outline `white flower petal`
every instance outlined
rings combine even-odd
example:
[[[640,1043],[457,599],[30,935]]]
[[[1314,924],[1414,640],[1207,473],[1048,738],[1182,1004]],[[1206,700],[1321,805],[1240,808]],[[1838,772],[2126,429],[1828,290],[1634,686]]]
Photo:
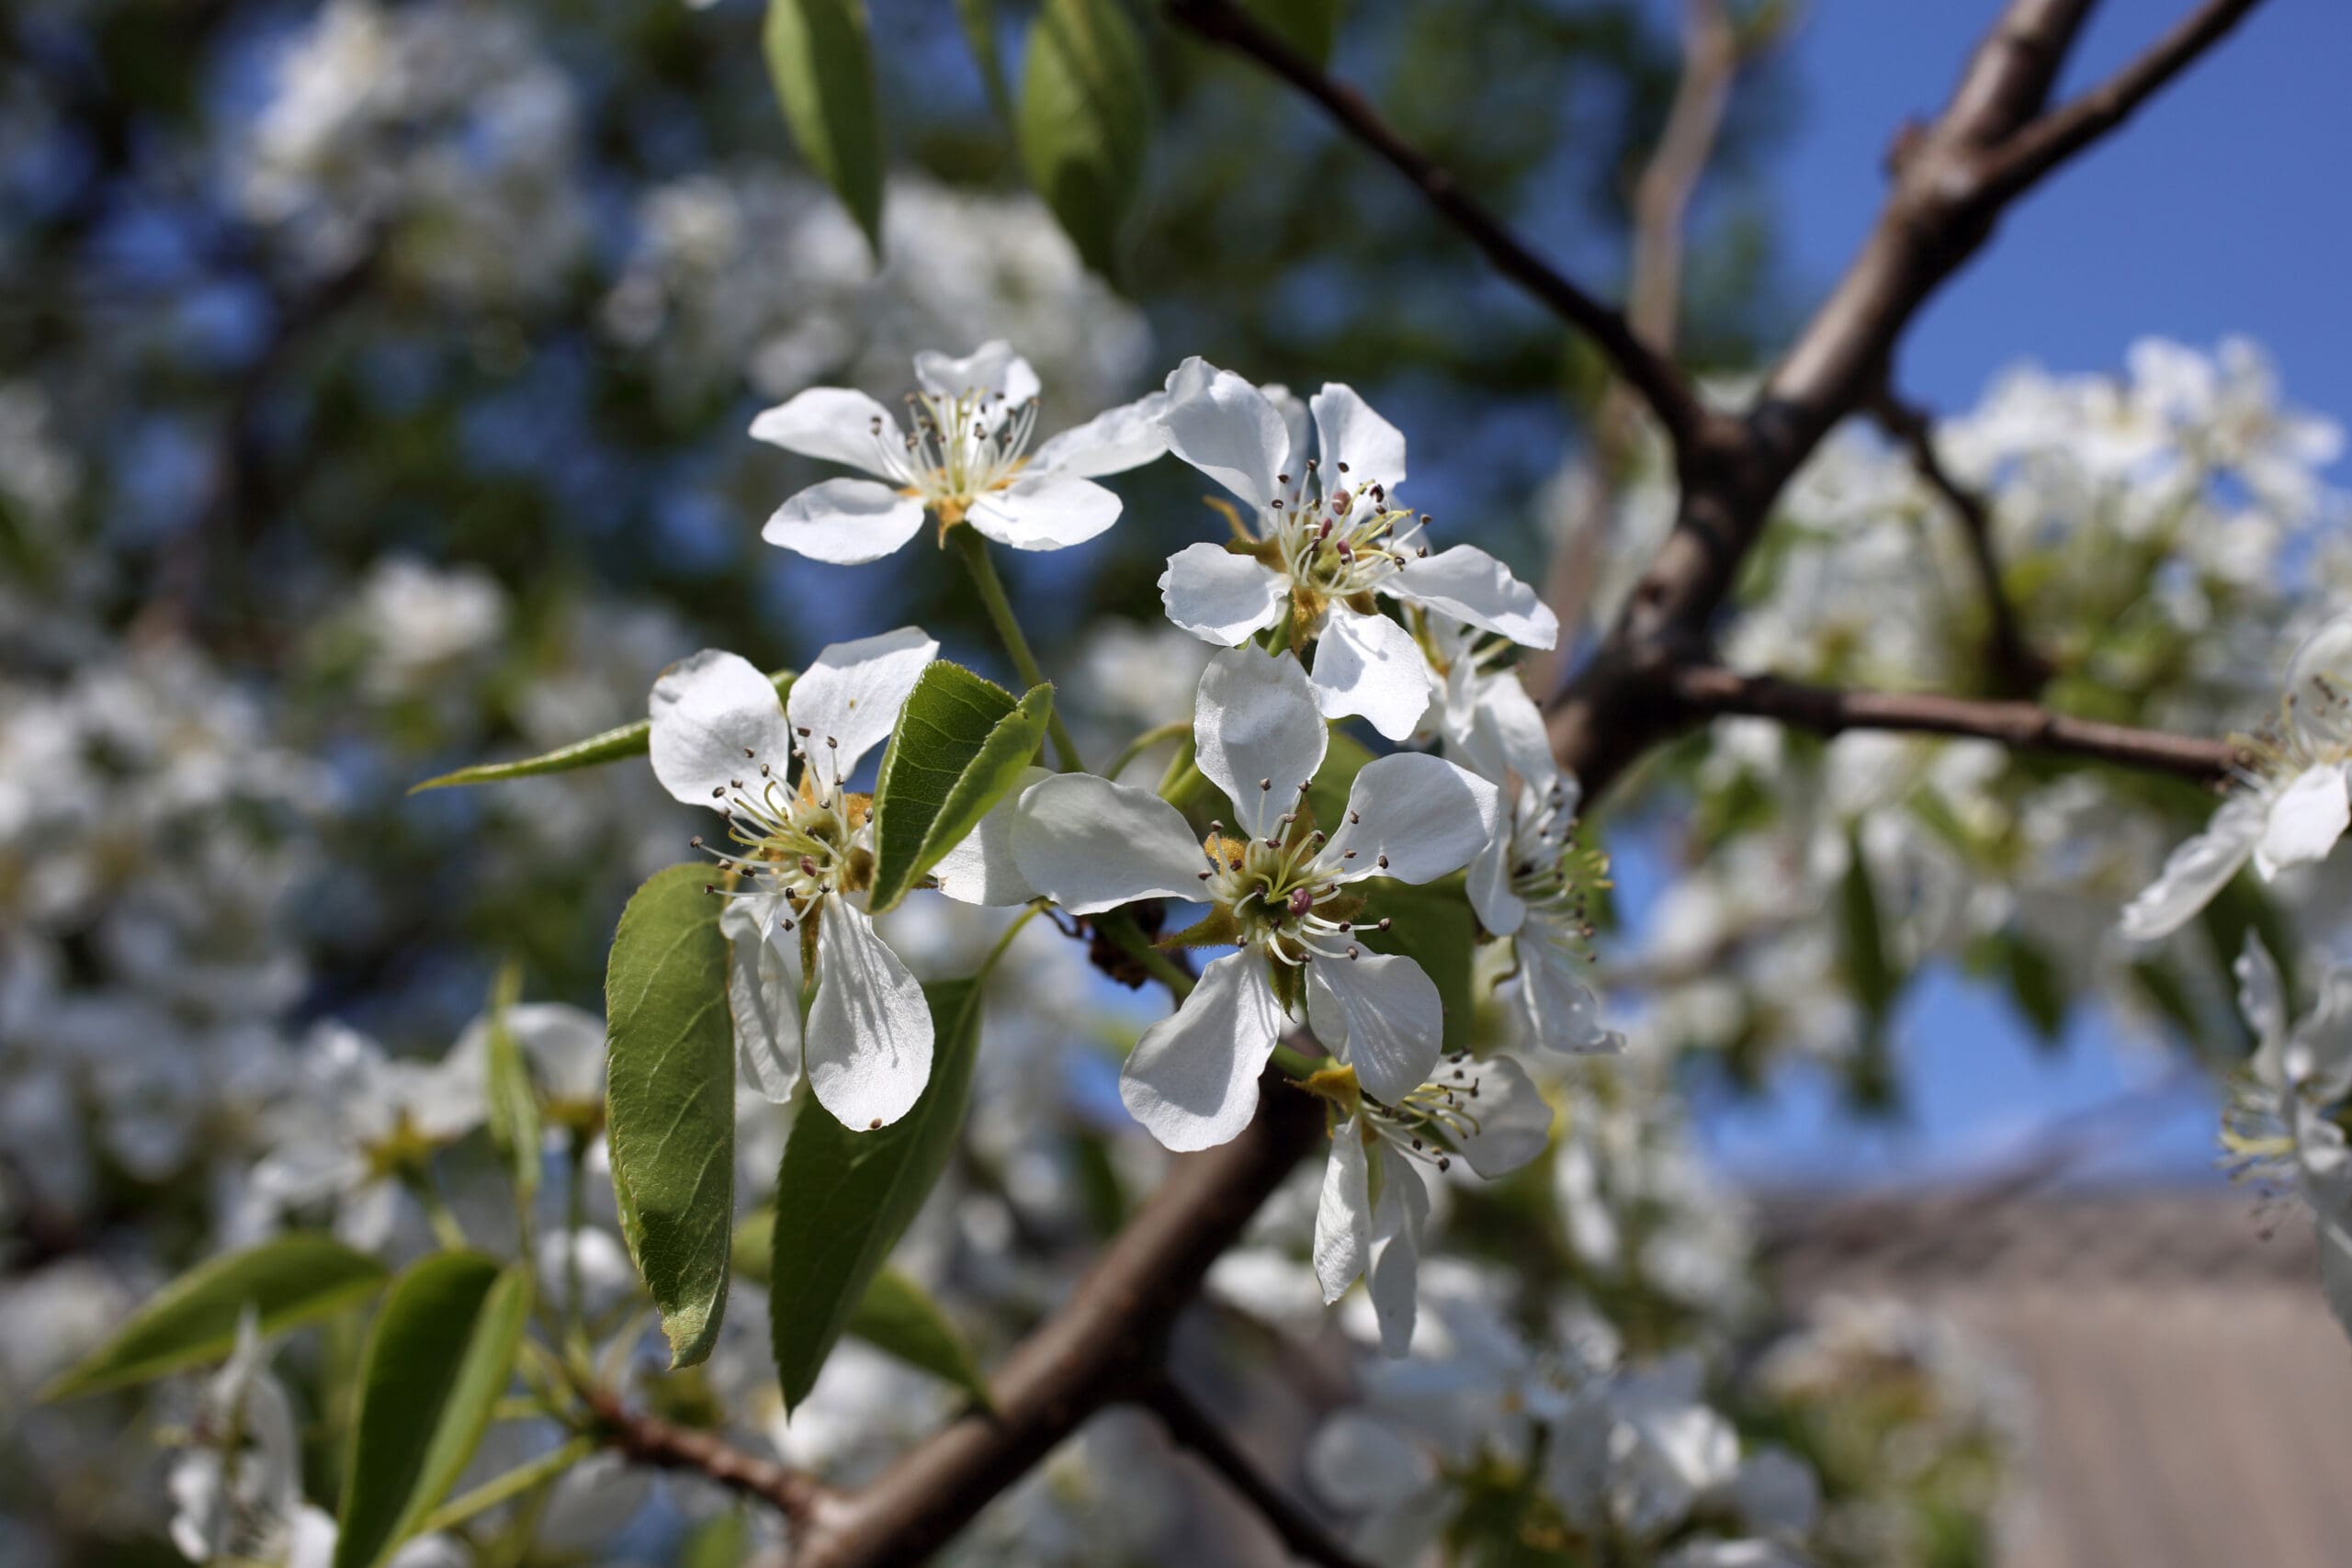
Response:
[[[2267,881],[2286,866],[2324,859],[2352,822],[2352,795],[2347,795],[2345,774],[2339,766],[2329,764],[2306,769],[2272,800],[2255,853],[2256,869]]]
[[[1169,621],[1198,638],[1231,648],[1274,623],[1287,594],[1286,579],[1253,558],[1209,543],[1196,543],[1173,554],[1158,583]]]
[[[1146,897],[1199,898],[1206,859],[1180,811],[1154,793],[1088,774],[1069,773],[1048,777],[1023,793],[1013,821],[1011,845],[1020,877],[1073,914],[1092,914]]]
[[[1475,1097],[1465,1097],[1461,1107],[1471,1127],[1454,1137],[1456,1146],[1477,1175],[1491,1179],[1522,1167],[1544,1152],[1548,1146],[1554,1110],[1519,1063],[1509,1055],[1498,1055],[1461,1067],[1477,1084]]]
[[[1271,383],[1261,386],[1261,391],[1275,408],[1283,423],[1287,441],[1287,455],[1277,473],[1288,473],[1295,479],[1303,475],[1311,446],[1311,420],[1307,403],[1295,395],[1285,384]]]
[[[1032,786],[1056,775],[1044,767],[1032,765],[985,816],[972,832],[937,862],[932,874],[942,895],[970,905],[1004,906],[1024,903],[1038,896],[1038,889],[1021,873],[1014,849],[1014,829],[1021,800]]]
[[[786,402],[765,410],[753,420],[749,433],[752,437],[793,452],[849,466],[884,479],[899,477],[890,454],[902,439],[902,429],[888,409],[867,394],[845,389],[818,388],[805,390]]]
[[[2241,953],[2232,967],[2237,979],[2240,1010],[2254,1032],[2256,1043],[2256,1063],[2275,1059],[2286,1035],[2288,1020],[2285,988],[2279,969],[2256,931],[2250,926],[2245,933]]]
[[[1000,396],[1016,405],[1038,395],[1042,386],[1032,367],[1002,339],[985,342],[970,355],[960,358],[935,352],[918,353],[913,359],[918,382],[926,393],[951,399],[973,392]]]
[[[1411,957],[1367,953],[1355,959],[1314,960],[1306,965],[1306,998],[1309,1025],[1326,1049],[1348,1061],[1367,1093],[1394,1105],[1430,1078],[1442,1051],[1443,1005],[1436,986]]]
[[[1434,685],[1426,661],[1409,632],[1393,619],[1334,605],[1328,613],[1317,645],[1313,682],[1319,711],[1330,718],[1362,716],[1391,741],[1409,738],[1430,706]]]
[[[1402,485],[1406,478],[1406,441],[1398,429],[1374,411],[1349,385],[1328,382],[1310,400],[1326,486],[1356,490],[1376,483],[1391,491]]]
[[[779,768],[788,765],[791,750],[784,706],[768,677],[739,655],[706,649],[670,667],[658,678],[650,697],[650,759],[657,778],[673,796],[684,802],[725,810],[715,793],[728,791],[732,781],[754,776],[762,761]]]
[[[2154,882],[2125,907],[2120,920],[2121,934],[2134,941],[2151,941],[2171,933],[2198,913],[2245,863],[2263,829],[2267,801],[2259,793],[2233,795],[2218,808],[2205,830],[2175,848]]]
[[[1500,831],[1498,794],[1494,785],[1453,763],[1426,753],[1398,752],[1374,759],[1358,772],[1350,790],[1347,818],[1331,828],[1327,860],[1351,849],[1357,852],[1346,875],[1349,880],[1379,874],[1413,884],[1423,884],[1468,864]]]
[[[855,1132],[895,1122],[913,1106],[928,1081],[934,1049],[931,1014],[919,982],[874,930],[870,918],[837,896],[822,900],[817,947],[817,987],[808,1017],[803,1056],[817,1100],[846,1127]]]
[[[1558,934],[1533,921],[1523,927],[1515,940],[1515,953],[1521,968],[1520,1000],[1530,1043],[1546,1049],[1575,1054],[1614,1054],[1624,1048],[1623,1036],[1600,1025],[1598,998],[1583,980],[1584,963]]]
[[[2332,750],[2352,738],[2352,612],[2340,613],[2324,623],[2301,644],[2288,664],[2285,685],[2290,721],[2297,736],[2311,751]]]
[[[1109,528],[1120,516],[1123,502],[1114,492],[1083,477],[1065,472],[1034,469],[1023,473],[1004,490],[988,492],[974,501],[966,520],[984,535],[1008,547],[1026,550],[1052,550],[1084,543]]]
[[[1496,936],[1509,936],[1518,931],[1526,916],[1526,904],[1511,888],[1512,834],[1505,829],[1493,835],[1470,863],[1466,890],[1468,898],[1484,930]]]
[[[1368,1292],[1375,1310],[1384,1355],[1402,1358],[1409,1349],[1416,1324],[1418,1260],[1430,1204],[1421,1176],[1408,1161],[1398,1160],[1389,1168],[1375,1216],[1376,1239],[1369,1271]]]
[[[1047,470],[1092,478],[1125,471],[1152,461],[1168,451],[1168,436],[1165,423],[1166,392],[1158,390],[1137,400],[1107,411],[1044,442],[1031,456],[1030,471]]]
[[[1168,378],[1164,416],[1170,452],[1227,489],[1255,510],[1263,512],[1277,492],[1276,479],[1290,457],[1290,435],[1281,412],[1264,394],[1238,375],[1218,369],[1196,356],[1186,360]]]
[[[546,1094],[552,1100],[579,1103],[604,1100],[608,1047],[603,1017],[563,1002],[531,1002],[508,1007],[504,1021]],[[480,1122],[484,1114],[478,1077],[465,1087],[466,1101],[458,1105],[447,1087],[428,1089],[424,1100],[411,1107],[412,1118],[427,1135],[453,1139]],[[488,1020],[481,1022],[486,1050]]]
[[[1529,785],[1545,785],[1560,776],[1540,707],[1513,672],[1507,671],[1482,675],[1466,657],[1455,664],[1439,695],[1444,747],[1467,767],[1499,784],[1513,772]]]
[[[905,545],[922,527],[925,508],[921,501],[875,480],[835,479],[797,492],[773,513],[763,529],[763,541],[814,559],[835,564],[862,564],[890,555]]]
[[[802,746],[821,774],[846,779],[867,751],[889,736],[918,677],[938,653],[938,644],[917,627],[908,626],[865,638],[828,645],[793,683],[786,705],[792,730],[809,732]]]
[[[1120,1094],[1130,1113],[1166,1147],[1182,1153],[1227,1143],[1249,1124],[1259,1100],[1258,1080],[1284,1024],[1282,1010],[1266,977],[1262,955],[1246,949],[1208,964],[1196,987],[1171,1016],[1148,1028],[1128,1058],[1121,1077]]]
[[[762,910],[752,898],[729,898],[721,912],[720,926],[730,946],[728,995],[741,1080],[775,1104],[789,1102],[802,1074],[799,1008],[802,982],[798,933],[774,926],[775,909]]]
[[[1533,588],[1516,578],[1502,563],[1477,547],[1459,545],[1429,556],[1409,559],[1384,589],[1398,599],[1422,605],[1532,649],[1552,649],[1557,641],[1559,627],[1555,613],[1539,600]]]
[[[1197,690],[1194,712],[1196,763],[1206,777],[1227,795],[1242,826],[1253,836],[1264,836],[1274,818],[1295,807],[1299,794],[1322,764],[1329,735],[1317,711],[1312,688],[1297,660],[1291,653],[1271,654],[1252,644],[1218,654],[1205,669]]]
[[[1370,1194],[1368,1153],[1359,1118],[1351,1116],[1335,1129],[1320,1190],[1313,1240],[1313,1265],[1326,1304],[1336,1302],[1364,1271],[1374,1211]]]

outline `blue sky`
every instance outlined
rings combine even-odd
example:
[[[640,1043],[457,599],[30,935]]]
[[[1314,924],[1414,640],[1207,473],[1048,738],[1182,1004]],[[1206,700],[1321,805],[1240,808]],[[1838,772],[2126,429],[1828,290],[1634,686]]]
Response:
[[[2352,6],[2342,0],[2274,0],[2123,130],[2018,207],[1981,258],[1949,285],[1907,337],[1897,372],[1906,393],[1943,411],[1967,407],[2002,367],[2028,357],[2058,371],[2113,368],[2135,337],[2154,333],[2204,345],[2233,333],[2256,337],[2274,354],[2292,400],[2352,425],[2352,203],[2346,199],[2352,110],[2341,76],[2352,55]],[[1794,1073],[1764,1106],[1707,1108],[1709,1145],[1724,1167],[1756,1181],[1914,1179],[1998,1168],[2013,1150],[2067,1139],[2095,1149],[2081,1173],[2106,1178],[2212,1179],[2212,1100],[2202,1088],[2150,1092],[2166,1066],[2096,1019],[2077,1022],[2059,1053],[2041,1053],[1999,999],[1945,976],[1915,987],[1896,1027],[1914,1107],[1907,1125],[1872,1131],[1845,1122],[1826,1084]],[[1874,216],[1883,191],[1882,156],[1895,126],[1939,108],[1998,0],[1813,0],[1790,50],[1803,100],[1803,122],[1780,163],[1778,212],[1795,293],[1809,301],[1835,278]],[[2098,11],[2064,90],[2098,80],[2168,27],[2194,0],[2109,0]]]

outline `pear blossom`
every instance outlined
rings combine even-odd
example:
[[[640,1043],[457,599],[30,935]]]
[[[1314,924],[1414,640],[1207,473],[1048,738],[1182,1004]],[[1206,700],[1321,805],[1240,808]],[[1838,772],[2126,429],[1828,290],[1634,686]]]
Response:
[[[1575,1053],[1615,1053],[1624,1048],[1623,1036],[1600,1025],[1598,998],[1583,980],[1591,932],[1584,902],[1586,886],[1598,884],[1606,862],[1571,844],[1580,791],[1573,775],[1551,771],[1519,783],[1510,812],[1472,863],[1467,883],[1468,898],[1487,931],[1511,940],[1519,972],[1514,998],[1529,1041],[1546,1048]]]
[[[1422,733],[1469,769],[1500,785],[1511,773],[1528,781],[1547,777],[1556,769],[1541,711],[1508,659],[1512,645],[1487,637],[1480,628],[1436,613],[1422,617],[1421,644],[1431,671],[1434,697],[1422,720]]]
[[[399,1214],[402,1177],[481,1124],[486,1113],[479,1069],[469,1072],[457,1055],[439,1063],[389,1058],[376,1043],[345,1026],[329,1021],[314,1029],[299,1068],[294,1092],[264,1119],[270,1146],[254,1168],[250,1201],[267,1216],[323,1202],[336,1205],[336,1232],[356,1247],[375,1249],[390,1239]]]
[[[675,798],[720,812],[732,847],[711,852],[735,880],[720,924],[731,945],[729,998],[740,1062],[747,1082],[778,1102],[789,1099],[805,1072],[819,1102],[853,1130],[892,1123],[912,1106],[928,1079],[934,1043],[930,1014],[917,978],[876,933],[865,906],[875,863],[870,797],[844,787],[861,760],[892,732],[899,712],[938,645],[916,627],[826,647],[781,700],[767,676],[740,656],[707,649],[666,671],[651,692],[650,756],[656,776]],[[806,975],[816,980],[803,1036],[800,1010]],[[796,782],[786,782],[795,753],[800,758]]]
[[[267,1353],[250,1307],[241,1320],[231,1358],[206,1382],[188,1428],[188,1444],[171,1466],[166,1484],[175,1508],[168,1530],[174,1545],[193,1563],[223,1558],[325,1565],[331,1551],[318,1548],[321,1522],[329,1550],[334,1535],[333,1521],[302,1503],[299,1431],[288,1395],[266,1366]]]
[[[1311,1078],[1306,1087],[1332,1101],[1335,1119],[1315,1228],[1314,1262],[1327,1304],[1337,1301],[1358,1278],[1367,1278],[1385,1354],[1402,1357],[1411,1345],[1416,1312],[1416,1273],[1430,1202],[1419,1166],[1447,1171],[1457,1153],[1481,1177],[1493,1179],[1533,1160],[1548,1145],[1553,1111],[1521,1066],[1507,1055],[1476,1062],[1459,1053],[1445,1059],[1434,1078],[1388,1104],[1363,1094],[1353,1072],[1344,1068]]]
[[[1740,1461],[1738,1435],[1728,1420],[1703,1399],[1703,1366],[1695,1353],[1683,1350],[1650,1365],[1628,1367],[1584,1387],[1565,1416],[1546,1461],[1546,1488],[1572,1522],[1590,1528],[1605,1522],[1637,1538],[1653,1538],[1677,1526],[1712,1495],[1726,1494],[1737,1482]]]
[[[2237,1174],[2266,1180],[2300,1194],[2327,1224],[2339,1225],[2352,1219],[2352,1150],[2335,1116],[2352,1089],[2352,970],[2331,966],[2320,977],[2317,1006],[2302,1019],[2290,1022],[2287,992],[2278,964],[2255,933],[2249,931],[2234,967],[2241,1011],[2256,1036],[2256,1049],[2223,1115],[2223,1143],[2235,1158]]]
[[[2216,811],[2204,831],[2186,840],[2169,856],[2156,877],[2123,911],[2120,929],[2128,938],[2147,942],[2169,934],[2196,915],[2250,859],[2263,880],[2273,880],[2282,869],[2324,859],[2352,822],[2352,793],[2347,793],[2347,773],[2352,773],[2352,614],[2342,614],[2325,622],[2300,646],[2288,666],[2280,719],[2271,731],[2243,743],[2253,762],[2240,770],[2239,787]]]
[[[1491,834],[1497,815],[1494,786],[1442,759],[1409,752],[1374,759],[1357,773],[1343,818],[1327,832],[1313,826],[1304,800],[1329,739],[1307,676],[1294,655],[1245,647],[1217,656],[1202,678],[1195,703],[1194,735],[1198,767],[1234,804],[1236,827],[1214,823],[1204,842],[1159,795],[1088,774],[1056,774],[1022,793],[1012,822],[1012,851],[1022,880],[1075,914],[1093,914],[1141,898],[1205,899],[1213,910],[1204,929],[1239,943],[1239,951],[1211,962],[1176,1013],[1146,1030],[1122,1072],[1121,1095],[1129,1111],[1170,1149],[1212,1147],[1238,1134],[1256,1108],[1258,1077],[1304,994],[1306,1020],[1324,1046],[1350,1063],[1367,1094],[1395,1104],[1428,1079],[1442,1052],[1442,1006],[1435,986],[1410,957],[1366,952],[1357,941],[1355,885],[1376,875],[1421,884],[1462,867]]]
[[[865,393],[837,388],[812,388],[759,414],[749,434],[790,451],[853,467],[873,478],[827,479],[789,498],[770,518],[762,536],[770,543],[827,563],[855,564],[879,559],[906,545],[930,513],[942,533],[961,523],[1012,548],[1049,551],[1082,543],[1107,529],[1121,513],[1121,500],[1093,478],[1138,467],[1165,451],[1160,392],[1112,410],[1029,449],[1037,419],[1040,382],[1029,364],[999,339],[959,359],[931,352],[914,356],[918,391],[909,395],[906,424]]]
[[[1316,451],[1310,457],[1306,422],[1286,393],[1275,396],[1195,356],[1170,374],[1164,412],[1169,450],[1226,488],[1244,504],[1233,541],[1195,544],[1171,556],[1159,584],[1170,621],[1204,641],[1233,647],[1289,615],[1294,649],[1317,642],[1313,693],[1326,716],[1362,716],[1391,740],[1408,738],[1429,706],[1433,689],[1428,667],[1407,627],[1377,612],[1378,597],[1442,614],[1529,647],[1549,649],[1558,638],[1557,616],[1491,555],[1467,545],[1431,554],[1420,540],[1430,520],[1395,504],[1393,492],[1406,479],[1406,446],[1402,434],[1345,384],[1329,383],[1309,400]]]

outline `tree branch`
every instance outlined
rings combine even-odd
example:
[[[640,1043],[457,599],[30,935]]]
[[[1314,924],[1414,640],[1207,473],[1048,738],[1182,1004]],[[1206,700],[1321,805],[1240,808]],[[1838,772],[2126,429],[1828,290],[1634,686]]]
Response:
[[[1746,675],[1715,666],[1697,665],[1678,669],[1668,682],[1675,697],[1693,716],[1750,715],[1831,736],[1854,728],[1903,730],[1991,739],[2020,750],[2077,757],[2168,773],[2210,784],[2222,784],[2244,759],[2238,746],[2229,741],[2163,732],[2070,716],[2029,702],[1980,700],[1939,694],[1850,690],[1800,683],[1767,675]]]
[[[2012,140],[1979,175],[1984,198],[2003,203],[2013,199],[2076,154],[2121,125],[2139,107],[2226,36],[2261,0],[2209,0],[2143,53],[2103,84],[2041,118]]]
[[[630,1411],[612,1391],[599,1388],[583,1391],[606,1445],[634,1461],[654,1467],[695,1472],[721,1486],[768,1503],[797,1523],[807,1523],[837,1495],[818,1479],[731,1445],[711,1432],[682,1427],[655,1416]]]
[[[1357,90],[1329,76],[1231,0],[1167,0],[1166,11],[1175,25],[1251,59],[1319,104],[1342,130],[1404,175],[1433,208],[1481,251],[1495,268],[1592,341],[1625,381],[1635,389],[1679,446],[1717,417],[1706,411],[1678,367],[1637,336],[1623,316],[1542,259],[1502,223],[1460,188],[1453,176],[1398,135]]]
[[[1844,276],[1767,378],[1754,412],[1729,431],[1712,422],[1679,455],[1682,485],[1676,522],[1594,657],[1552,704],[1548,721],[1556,759],[1583,780],[1587,800],[1597,798],[1629,763],[1691,716],[1672,688],[1678,668],[1705,660],[1710,626],[1786,483],[1837,423],[1862,409],[1885,378],[1897,339],[1938,288],[1983,247],[2019,184],[1996,180],[1999,162],[2015,145],[2034,145],[2051,92],[2093,0],[2010,0],[1934,123],[1903,137],[1894,161],[1894,183],[1876,224]],[[2160,85],[2257,0],[2221,0],[2227,17],[2199,17],[2122,76],[2112,120]],[[2085,118],[2084,140],[2102,130],[2098,112],[2071,107],[2051,118],[2063,125]]]
[[[1154,1412],[1171,1439],[1211,1469],[1258,1512],[1295,1558],[1328,1568],[1365,1568],[1363,1562],[1318,1520],[1274,1484],[1248,1455],[1240,1450],[1205,1410],[1164,1377],[1143,1387],[1136,1402]]]
[[[1933,443],[1932,422],[1924,412],[1883,389],[1870,411],[1882,426],[1904,446],[1919,478],[1942,498],[1959,520],[1987,611],[1989,650],[1999,687],[2010,695],[2025,698],[2039,691],[2051,675],[2051,667],[2027,645],[2005,583],[1992,536],[1993,524],[1989,505],[1982,495],[1958,482],[1942,463]]]
[[[1626,311],[1634,336],[1664,354],[1672,354],[1679,334],[1686,217],[1698,183],[1712,157],[1743,50],[1724,0],[1687,0],[1682,32],[1683,65],[1663,129],[1635,184]],[[1522,657],[1520,676],[1538,700],[1555,691],[1599,569],[1616,490],[1641,435],[1635,403],[1623,380],[1612,377],[1597,405],[1591,429],[1591,455],[1539,592],[1559,618],[1560,634],[1555,647]]]
[[[876,1568],[917,1562],[946,1541],[984,1506],[1106,1404],[1139,1396],[1159,1377],[1166,1334],[1209,1268],[1324,1130],[1320,1104],[1272,1070],[1261,1079],[1259,1114],[1238,1139],[1216,1148],[1175,1158],[1159,1188],[1114,1239],[1063,1306],[1013,1351],[992,1382],[992,1410],[963,1416],[905,1454],[871,1484],[820,1508],[797,1545],[796,1568]]]

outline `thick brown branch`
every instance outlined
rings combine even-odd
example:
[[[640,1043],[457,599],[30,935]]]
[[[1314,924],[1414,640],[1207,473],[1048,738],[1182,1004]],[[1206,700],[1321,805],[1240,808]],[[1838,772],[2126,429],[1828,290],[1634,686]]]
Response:
[[[1678,367],[1637,336],[1623,316],[1539,257],[1507,227],[1461,189],[1451,175],[1397,134],[1357,90],[1329,76],[1231,0],[1168,0],[1167,13],[1178,26],[1252,59],[1320,105],[1341,129],[1403,175],[1434,208],[1481,251],[1495,268],[1594,342],[1623,379],[1636,389],[1678,445],[1712,419]]]
[[[1992,536],[1993,523],[1989,505],[1982,495],[1957,481],[1943,464],[1933,442],[1932,422],[1924,412],[1883,391],[1873,402],[1871,412],[1883,428],[1902,443],[1921,479],[1943,500],[1959,520],[1987,612],[1989,653],[2000,689],[2014,696],[2026,697],[2039,691],[2051,673],[2050,667],[2026,643],[2011,600],[2006,588]]]
[[[2056,78],[2093,0],[2010,0],[1935,122],[1903,138],[1894,162],[1895,182],[1874,229],[1837,286],[1768,377],[1754,413],[1731,434],[1712,423],[1679,456],[1683,484],[1675,524],[1595,657],[1554,703],[1549,721],[1555,755],[1595,799],[1634,759],[1690,718],[1669,688],[1676,669],[1704,655],[1711,626],[1788,479],[1838,422],[1861,410],[1883,381],[1898,338],[1938,288],[1983,247],[2016,186],[1987,177],[2015,145],[2031,145]],[[2122,78],[2121,109],[2141,100],[2227,28],[2217,17],[2190,24]],[[2224,8],[2243,12],[2255,0],[2235,0]],[[2052,118],[2071,124],[2073,107]]]
[[[807,1522],[836,1495],[814,1477],[731,1445],[710,1432],[682,1427],[652,1416],[632,1412],[609,1390],[596,1389],[585,1394],[607,1445],[633,1461],[656,1467],[695,1472],[723,1487],[766,1502],[797,1523]]]
[[[821,1508],[798,1542],[796,1568],[873,1568],[918,1562],[956,1534],[978,1510],[1106,1404],[1136,1397],[1159,1376],[1165,1336],[1212,1263],[1238,1237],[1258,1208],[1323,1132],[1320,1104],[1270,1071],[1257,1117],[1240,1137],[1216,1149],[1175,1158],[1159,1190],[1115,1238],[1064,1305],[1010,1355],[992,1382],[993,1412],[967,1414],[912,1449],[867,1487]]]
[[[2147,51],[2102,85],[2042,117],[2011,141],[1979,175],[1984,199],[2009,202],[2077,153],[2121,125],[2138,107],[2224,37],[2261,0],[2209,0]]]
[[[1146,1386],[1136,1399],[1158,1416],[1171,1439],[1211,1469],[1258,1512],[1295,1558],[1328,1568],[1363,1568],[1363,1564],[1326,1527],[1274,1484],[1248,1455],[1240,1450],[1209,1414],[1173,1383],[1164,1379]]]
[[[1812,685],[1702,665],[1679,669],[1668,682],[1673,694],[1692,716],[1751,715],[1827,735],[1857,728],[1902,730],[1991,739],[2020,750],[2071,756],[2170,773],[2209,784],[2223,783],[2242,759],[2238,748],[2229,741],[2156,731],[2070,716],[2028,702],[1979,700],[1939,694],[1860,691]]]

